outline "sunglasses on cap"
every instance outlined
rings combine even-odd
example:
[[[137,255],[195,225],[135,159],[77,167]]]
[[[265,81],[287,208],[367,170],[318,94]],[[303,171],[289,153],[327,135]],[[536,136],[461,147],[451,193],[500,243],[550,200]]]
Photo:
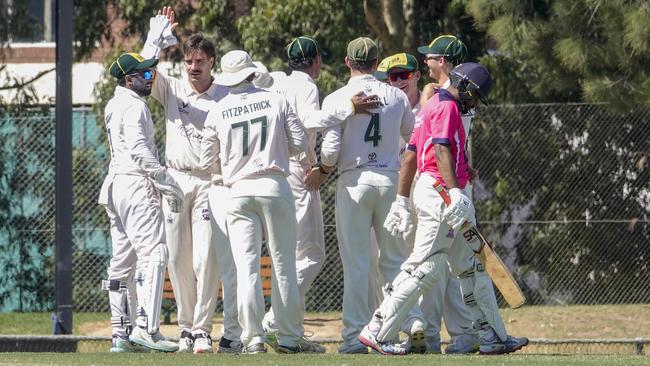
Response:
[[[388,78],[391,82],[395,82],[399,80],[399,79],[404,80],[408,80],[412,78],[415,72],[411,71],[402,71],[400,72],[390,73],[388,74]]]
[[[156,71],[153,69],[148,69],[141,71],[132,73],[129,75],[138,75],[142,77],[145,81],[149,81],[154,79],[156,75]]]
[[[425,62],[431,60],[433,60],[438,61],[444,57],[445,56],[437,55],[426,55],[424,58]]]

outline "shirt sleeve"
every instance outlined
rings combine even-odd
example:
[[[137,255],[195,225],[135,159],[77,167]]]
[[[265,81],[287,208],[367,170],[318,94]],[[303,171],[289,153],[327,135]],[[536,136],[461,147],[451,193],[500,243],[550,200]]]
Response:
[[[458,128],[458,124],[460,123],[460,114],[457,105],[453,102],[449,101],[441,102],[442,104],[439,115],[436,119],[431,121],[431,136],[433,144],[440,144],[450,146]]]
[[[343,103],[335,108],[332,106],[326,110],[320,108],[319,93],[317,86],[310,83],[308,89],[303,92],[296,95],[296,104],[300,107],[299,113],[301,117],[303,124],[308,131],[320,131],[339,124],[354,113],[352,102]]]
[[[300,122],[297,115],[286,99],[280,95],[277,95],[283,106],[282,110],[284,111],[285,117],[285,132],[288,140],[289,156],[293,156],[306,151],[308,147],[308,139],[303,127]]]
[[[166,107],[167,97],[170,93],[171,85],[171,78],[156,70],[156,76],[153,83],[152,88],[152,97],[162,104],[165,109]]]
[[[417,143],[418,135],[420,130],[421,122],[415,125],[411,135],[408,143],[406,149],[415,152],[417,152]]]
[[[145,131],[145,123],[151,123],[147,108],[144,103],[140,102],[126,109],[123,116],[124,130],[124,136],[126,147],[131,153],[132,159],[149,175],[153,175],[156,171],[160,170],[162,166],[159,161],[155,150],[155,146],[148,146],[147,142],[148,140]]]

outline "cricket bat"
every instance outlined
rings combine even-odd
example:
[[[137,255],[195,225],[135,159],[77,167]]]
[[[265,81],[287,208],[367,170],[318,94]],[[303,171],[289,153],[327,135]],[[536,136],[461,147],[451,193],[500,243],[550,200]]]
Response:
[[[462,226],[460,230],[465,239],[470,243],[472,248],[480,248],[476,254],[489,276],[500,292],[510,307],[514,309],[521,307],[526,301],[525,297],[518,284],[508,269],[500,258],[493,250],[492,246],[479,231],[477,227],[466,221]],[[450,197],[447,191],[440,182],[436,182],[433,186],[443,199],[448,206],[451,201]]]

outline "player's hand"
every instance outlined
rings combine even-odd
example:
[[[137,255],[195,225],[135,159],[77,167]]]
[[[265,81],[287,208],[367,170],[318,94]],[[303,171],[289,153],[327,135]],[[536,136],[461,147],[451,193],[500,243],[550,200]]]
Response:
[[[397,195],[396,200],[392,203],[391,208],[384,222],[384,228],[393,236],[401,235],[406,240],[409,236],[414,228],[409,207],[408,197]]]
[[[321,185],[328,179],[329,176],[330,175],[322,172],[318,166],[313,168],[307,172],[304,179],[304,183],[308,190],[315,191],[319,190]]]
[[[184,195],[178,184],[165,168],[161,168],[153,174],[154,184],[168,204],[171,212],[178,213],[182,209]]]
[[[366,96],[364,92],[362,91],[352,96],[351,100],[353,104],[354,114],[372,114],[374,110],[383,106],[383,104],[377,95]]]
[[[458,188],[453,188],[449,190],[449,195],[451,199],[451,203],[449,205],[443,212],[443,218],[455,231],[459,228],[467,221],[474,225],[475,217],[475,209],[470,199],[466,196],[464,194],[462,190]]]
[[[428,100],[432,98],[435,93],[442,87],[442,85],[437,83],[428,83],[430,84],[426,84],[421,93],[420,98],[420,106],[424,106]]]
[[[171,7],[167,6],[157,13],[166,17],[169,22],[169,26],[164,29],[162,33],[162,41],[161,48],[166,48],[175,45],[177,42],[177,38],[174,36],[173,31],[179,23],[174,22],[175,18],[175,13]]]

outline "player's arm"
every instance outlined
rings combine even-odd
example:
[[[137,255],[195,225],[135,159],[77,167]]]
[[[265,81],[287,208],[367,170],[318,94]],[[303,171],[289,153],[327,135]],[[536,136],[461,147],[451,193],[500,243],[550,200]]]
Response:
[[[415,176],[417,171],[417,154],[414,149],[408,148],[412,145],[409,145],[403,155],[399,174],[397,194],[401,196],[408,197],[410,196],[410,190]]]
[[[278,94],[278,97],[283,105],[282,109],[285,115],[285,133],[288,140],[289,156],[293,156],[306,151],[308,147],[308,139],[303,127],[295,112],[286,99]]]
[[[400,135],[404,141],[408,141],[411,137],[413,130],[415,121],[415,117],[410,106],[408,99],[404,93],[400,91],[400,96],[402,100],[404,107],[404,111],[400,127]]]
[[[217,114],[210,111],[207,116],[203,131],[203,136],[200,148],[199,164],[201,170],[206,171],[215,165],[219,165],[220,142],[219,142],[217,130],[217,120],[213,117]]]
[[[147,113],[145,104],[139,102],[127,108],[123,114],[125,147],[131,152],[131,157],[147,175],[152,176],[158,171],[163,168],[158,159],[155,153],[147,143],[147,139],[144,130],[144,124],[147,120]]]
[[[361,113],[370,114],[370,110],[381,106],[382,104],[375,95],[367,96],[362,92],[360,92],[351,97],[349,101],[329,105],[321,110],[319,100],[319,93],[316,85],[312,84],[308,92],[301,95],[297,95],[297,101],[305,111],[303,118],[303,124],[308,131],[320,131],[327,128],[339,125],[352,115]]]
[[[145,59],[156,58],[160,58],[160,51],[177,43],[177,39],[172,32],[178,23],[174,23],[175,14],[171,7],[163,7],[156,16],[150,18],[150,26],[144,46],[140,53]],[[152,96],[166,107],[166,98],[170,85],[170,79],[162,73],[157,72],[152,87]]]

